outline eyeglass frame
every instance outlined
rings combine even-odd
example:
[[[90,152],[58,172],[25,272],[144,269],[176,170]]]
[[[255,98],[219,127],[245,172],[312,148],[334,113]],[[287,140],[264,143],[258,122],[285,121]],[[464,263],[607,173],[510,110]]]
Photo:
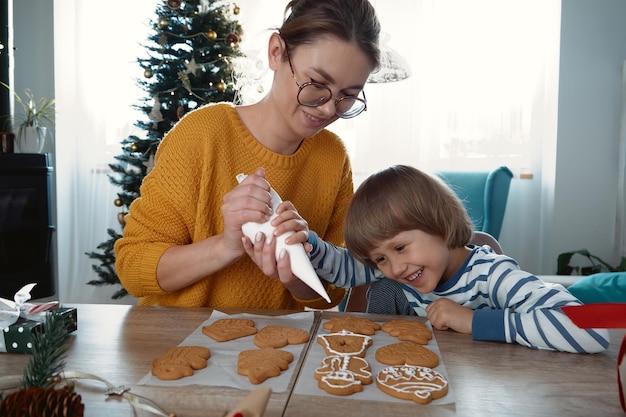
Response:
[[[296,84],[299,88],[296,97],[299,104],[306,107],[318,107],[328,103],[331,99],[335,99],[335,115],[340,118],[345,119],[354,118],[367,110],[367,101],[364,90],[360,90],[363,95],[363,99],[356,96],[345,96],[337,99],[333,94],[332,90],[327,85],[313,81],[306,82],[301,85],[296,78],[294,68],[292,63],[287,45],[285,43],[285,49],[292,76]],[[301,102],[299,96],[302,90],[310,84],[319,88],[321,87],[329,92],[329,97],[325,101],[318,104],[307,104]],[[353,115],[347,116],[338,114],[336,109],[339,102],[345,99],[350,99],[362,102],[364,106],[362,110]]]

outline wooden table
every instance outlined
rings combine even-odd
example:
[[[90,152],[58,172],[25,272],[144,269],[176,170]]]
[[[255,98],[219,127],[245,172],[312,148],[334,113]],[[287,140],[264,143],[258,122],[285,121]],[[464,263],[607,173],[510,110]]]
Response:
[[[616,369],[617,353],[624,330],[612,330],[610,350],[600,354],[585,355],[532,350],[518,345],[474,341],[468,336],[449,331],[436,331],[435,335],[456,401],[452,404],[421,406],[408,401],[404,403],[354,401],[347,397],[322,397],[292,393],[303,360],[291,366],[297,366],[288,392],[271,394],[265,417],[370,416],[499,416],[624,416],[619,401]],[[151,399],[169,412],[176,412],[177,417],[221,417],[247,395],[247,391],[224,387],[195,386],[180,388],[169,388],[135,385],[151,368],[151,362],[167,349],[180,343],[210,316],[211,310],[200,308],[168,308],[113,305],[74,305],[78,310],[78,330],[72,334],[65,369],[95,374],[117,385],[130,385],[132,392]],[[131,415],[128,403],[115,397],[106,398],[104,385],[96,382],[80,380],[75,389],[84,399],[86,416]],[[0,376],[22,374],[30,355],[0,353]],[[327,312],[314,312],[316,321],[347,313]],[[385,321],[394,318],[389,316],[367,315],[374,321]],[[282,312],[256,311],[260,315],[278,314]]]

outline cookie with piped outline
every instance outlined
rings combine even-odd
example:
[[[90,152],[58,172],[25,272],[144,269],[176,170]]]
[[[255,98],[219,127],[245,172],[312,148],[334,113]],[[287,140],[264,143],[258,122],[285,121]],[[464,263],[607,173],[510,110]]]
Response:
[[[373,383],[373,378],[370,365],[365,359],[355,356],[336,356],[328,356],[324,358],[321,365],[314,372],[314,376],[318,381],[318,387],[331,394],[343,396],[363,391],[363,385],[367,385]]]
[[[330,319],[323,324],[323,328],[332,332],[337,332],[344,330],[363,335],[374,335],[376,331],[382,327],[377,323],[367,318],[352,316],[345,316],[343,317],[334,317]]]
[[[378,374],[376,379],[376,383],[380,390],[394,397],[406,400],[411,400],[419,404],[427,404],[448,394],[448,382],[440,373],[430,368],[417,366],[403,365],[401,366],[393,366],[382,369]]]
[[[381,330],[403,341],[412,341],[420,344],[425,345],[432,339],[432,331],[427,327],[425,323],[418,321],[410,321],[397,319],[385,323],[381,326]]]
[[[336,355],[343,356],[353,356],[364,357],[368,348],[372,343],[372,339],[369,335],[357,334],[346,330],[342,330],[336,333],[318,335],[317,339],[318,343],[324,347],[327,356],[332,356]]]
[[[440,362],[439,357],[436,353],[417,343],[410,341],[404,341],[380,347],[375,354],[376,360],[387,365],[404,365],[421,366],[431,368],[438,366]]]
[[[267,347],[278,348],[283,347],[289,344],[302,344],[307,342],[310,337],[310,333],[302,329],[286,326],[270,325],[263,328],[256,333],[253,340],[254,344],[260,347]]]

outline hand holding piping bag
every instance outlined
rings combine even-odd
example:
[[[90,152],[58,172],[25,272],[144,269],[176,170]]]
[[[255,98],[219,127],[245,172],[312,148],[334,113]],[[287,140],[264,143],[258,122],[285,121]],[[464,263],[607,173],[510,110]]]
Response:
[[[311,264],[302,244],[296,244],[290,245],[285,243],[285,239],[294,232],[287,232],[277,237],[275,254],[277,261],[281,251],[284,249],[289,253],[289,257],[293,274],[306,284],[327,301],[330,302],[330,298]],[[250,240],[254,241],[255,236],[258,232],[262,232],[268,239],[272,239],[274,227],[270,224],[276,214],[273,212],[269,220],[264,223],[260,223],[248,222],[242,226],[242,231]],[[272,208],[275,208],[283,201],[274,189],[270,189]],[[246,178],[246,174],[238,174],[237,179],[240,184]]]

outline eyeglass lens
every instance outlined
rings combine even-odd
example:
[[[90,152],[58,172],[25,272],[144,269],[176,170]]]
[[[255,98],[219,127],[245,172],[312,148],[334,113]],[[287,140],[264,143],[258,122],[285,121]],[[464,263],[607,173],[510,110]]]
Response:
[[[332,98],[332,92],[328,87],[317,83],[307,83],[301,87],[298,96],[298,100],[301,105],[315,107],[322,105],[327,102]],[[344,97],[335,101],[336,111],[337,116],[345,118],[353,117],[359,114],[364,110],[366,106],[364,102],[356,98],[348,97]]]

